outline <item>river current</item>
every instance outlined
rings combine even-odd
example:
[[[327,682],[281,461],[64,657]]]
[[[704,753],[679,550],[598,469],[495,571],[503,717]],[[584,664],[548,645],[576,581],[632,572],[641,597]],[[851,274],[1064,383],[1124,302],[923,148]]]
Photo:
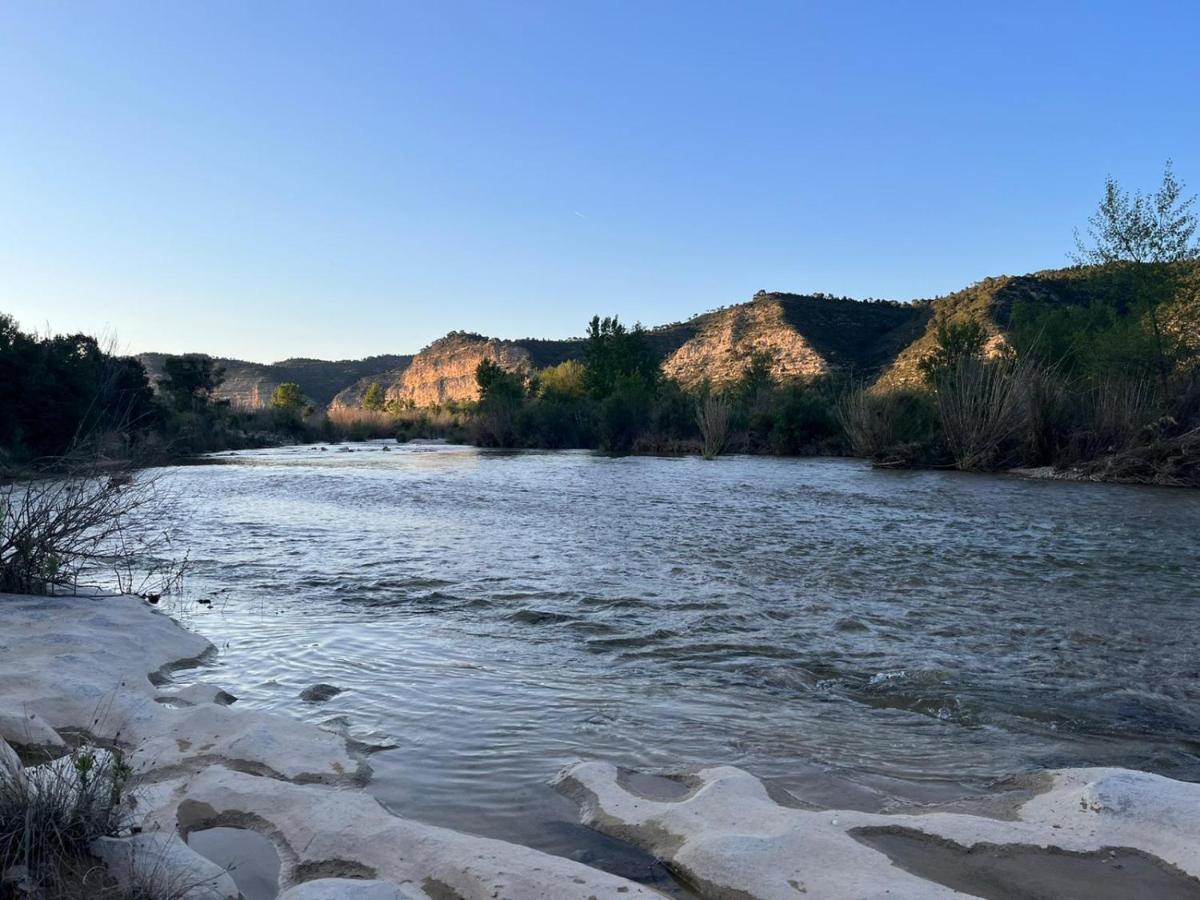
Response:
[[[174,503],[162,522],[191,553],[183,619],[221,648],[212,677],[250,706],[284,711],[387,748],[371,754],[371,792],[400,815],[585,857],[605,854],[579,834],[573,809],[546,786],[559,767],[580,758],[601,758],[652,772],[730,763],[811,799],[886,807],[890,798],[944,799],[983,790],[995,779],[1041,767],[1114,764],[1200,781],[1200,493],[936,472],[879,471],[859,461],[826,459],[606,457],[583,452],[501,453],[454,446],[373,442],[228,453],[165,472],[163,484]],[[344,691],[323,704],[304,702],[300,692],[321,681]]]

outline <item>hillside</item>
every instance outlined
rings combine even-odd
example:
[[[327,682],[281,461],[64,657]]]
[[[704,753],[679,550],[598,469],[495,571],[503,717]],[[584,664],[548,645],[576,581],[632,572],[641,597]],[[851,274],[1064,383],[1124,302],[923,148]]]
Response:
[[[772,374],[779,380],[828,374],[835,372],[872,374],[891,361],[902,347],[919,335],[929,316],[928,309],[900,304],[781,293],[759,293],[750,301],[691,320],[692,335],[664,359],[664,374],[690,387],[706,379],[717,385],[730,383],[741,376],[755,353],[769,355]]]
[[[707,380],[718,386],[738,379],[756,353],[768,355],[773,376],[781,380],[835,373],[848,374],[891,387],[920,381],[919,362],[933,349],[939,322],[978,320],[990,335],[988,347],[993,353],[1004,345],[1012,311],[1018,303],[1085,306],[1098,301],[1119,308],[1134,291],[1132,268],[1120,267],[1074,267],[1016,276],[991,277],[945,297],[902,303],[761,291],[748,301],[647,331],[647,338],[662,359],[664,374],[688,387]],[[295,381],[316,406],[355,410],[372,382],[382,385],[388,402],[421,407],[476,400],[475,368],[486,358],[510,369],[533,371],[583,356],[584,340],[500,339],[456,330],[411,356],[380,356],[362,360],[330,362],[296,358],[268,365],[221,359],[227,378],[218,395],[243,408],[262,408],[280,382]],[[1164,327],[1185,331],[1198,331],[1195,294],[1164,308]],[[155,378],[161,371],[163,354],[143,354],[141,358]]]
[[[891,361],[904,345],[920,335],[930,314],[927,309],[907,305],[777,293],[761,293],[748,302],[647,331],[647,339],[663,359],[664,374],[690,387],[706,379],[723,385],[739,378],[755,352],[770,353],[773,373],[780,379],[836,372],[874,373]],[[511,369],[531,371],[583,356],[584,339],[557,340],[523,339],[507,341],[456,331],[421,350],[409,364],[363,378],[336,394],[331,408],[358,408],[371,382],[383,385],[387,400],[420,407],[478,399],[473,371],[484,358]]]
[[[934,300],[914,301],[912,307],[926,311],[923,329],[904,345],[878,381],[881,386],[890,387],[918,383],[921,379],[918,363],[935,348],[937,324],[947,321],[979,321],[989,334],[988,348],[993,353],[1003,346],[1014,308],[1020,303],[1045,306],[1086,306],[1101,302],[1123,312],[1128,298],[1137,294],[1136,271],[1132,266],[1078,266],[1017,276],[1000,276],[985,279],[960,291]],[[1199,293],[1194,287],[1185,288],[1181,295],[1163,305],[1162,314],[1165,327],[1184,332],[1197,330],[1199,319],[1195,307]],[[1200,263],[1182,263],[1177,270],[1183,273],[1182,284],[1200,282]],[[1190,338],[1200,347],[1200,334]]]
[[[318,408],[324,408],[343,387],[356,380],[407,365],[412,356],[381,355],[358,360],[327,361],[303,358],[293,358],[270,364],[263,364],[227,358],[214,358],[225,370],[225,380],[216,393],[217,398],[227,400],[236,407],[244,409],[261,409],[269,405],[272,394],[279,384],[289,382],[297,383],[306,397]],[[154,382],[161,379],[166,353],[145,353],[138,355]]]

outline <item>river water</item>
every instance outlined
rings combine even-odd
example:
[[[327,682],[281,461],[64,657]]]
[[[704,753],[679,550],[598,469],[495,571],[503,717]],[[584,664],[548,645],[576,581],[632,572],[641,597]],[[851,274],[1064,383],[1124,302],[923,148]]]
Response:
[[[499,453],[464,447],[373,443],[229,453],[165,473],[174,509],[163,518],[192,556],[184,619],[222,649],[212,676],[248,706],[280,710],[391,748],[373,754],[371,792],[398,814],[591,859],[620,854],[590,842],[574,824],[574,810],[546,786],[560,765],[597,757],[653,772],[727,762],[810,799],[888,807],[889,798],[944,799],[982,790],[996,778],[1046,766],[1116,764],[1200,781],[1200,494],[1187,491],[1021,480],[1012,477],[874,470],[858,460],[608,458],[583,452]],[[301,701],[301,690],[320,681],[344,690],[323,705]]]

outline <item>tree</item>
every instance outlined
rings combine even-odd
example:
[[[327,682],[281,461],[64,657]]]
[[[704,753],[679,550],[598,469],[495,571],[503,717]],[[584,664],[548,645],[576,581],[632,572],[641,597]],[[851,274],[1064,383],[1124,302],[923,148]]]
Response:
[[[1185,196],[1185,185],[1174,176],[1172,161],[1167,160],[1161,184],[1153,194],[1127,193],[1111,176],[1106,179],[1104,195],[1095,214],[1088,219],[1087,241],[1076,231],[1076,252],[1072,257],[1077,264],[1134,263],[1138,284],[1138,300],[1150,322],[1156,351],[1159,379],[1165,396],[1170,366],[1158,309],[1164,298],[1173,294],[1177,263],[1200,258],[1200,243],[1194,240],[1199,222],[1194,211],[1196,195]]]
[[[590,393],[599,400],[613,393],[620,381],[638,380],[648,389],[653,388],[659,379],[659,361],[649,344],[644,330],[639,323],[630,331],[616,316],[601,318],[595,315],[589,324],[585,349],[586,381]]]
[[[367,410],[378,411],[383,410],[386,402],[386,398],[385,391],[379,383],[372,382],[368,387],[363,397],[362,404],[362,408]]]
[[[987,340],[987,332],[980,322],[974,320],[960,321],[942,321],[936,327],[936,347],[932,352],[919,361],[918,366],[928,384],[936,386],[937,382],[946,374],[956,371],[963,361],[981,357]]]
[[[224,380],[224,370],[210,357],[200,354],[187,354],[165,358],[163,368],[163,379],[160,386],[178,410],[199,412],[207,406],[216,390]]]
[[[540,396],[576,400],[581,399],[587,394],[586,369],[582,363],[576,360],[567,360],[557,365],[541,370],[538,374],[538,392]]]
[[[478,412],[475,420],[476,440],[482,444],[492,446],[512,446],[516,438],[516,417],[526,393],[526,378],[524,372],[507,370],[491,359],[484,359],[477,365],[475,376],[480,395]]]
[[[273,410],[297,415],[302,412],[306,404],[302,391],[298,384],[291,382],[285,382],[278,385],[272,394],[271,405]]]

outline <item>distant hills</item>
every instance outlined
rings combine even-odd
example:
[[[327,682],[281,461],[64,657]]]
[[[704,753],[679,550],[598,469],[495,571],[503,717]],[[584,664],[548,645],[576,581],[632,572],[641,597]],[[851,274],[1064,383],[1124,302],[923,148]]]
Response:
[[[293,358],[270,364],[263,364],[228,358],[212,357],[225,371],[225,379],[217,393],[218,399],[226,399],[239,408],[257,409],[267,407],[275,390],[281,383],[292,382],[298,384],[309,401],[319,408],[327,406],[337,393],[349,384],[361,378],[374,376],[409,365],[414,357],[410,355],[381,355],[358,360],[327,361],[303,358]],[[170,354],[144,353],[138,356],[147,369],[152,381],[157,381],[162,375],[164,361]]]
[[[768,355],[776,379],[845,373],[895,386],[919,380],[918,362],[934,347],[936,324],[945,319],[978,321],[985,327],[991,348],[1001,346],[1013,307],[1018,302],[1078,306],[1099,298],[1109,299],[1127,289],[1120,268],[1074,267],[1025,275],[991,277],[945,297],[903,303],[760,291],[748,301],[650,330],[647,336],[662,358],[664,374],[690,387],[706,379],[717,385],[736,380],[757,352]],[[380,383],[389,399],[421,407],[476,399],[475,367],[488,358],[507,368],[531,371],[583,356],[584,340],[498,339],[461,331],[450,333],[413,355],[388,355],[332,362],[308,359],[291,359],[268,365],[219,358],[227,377],[218,395],[245,409],[266,407],[276,386],[294,381],[316,407],[357,408],[371,383]],[[154,377],[161,373],[164,354],[148,353],[140,357]]]

